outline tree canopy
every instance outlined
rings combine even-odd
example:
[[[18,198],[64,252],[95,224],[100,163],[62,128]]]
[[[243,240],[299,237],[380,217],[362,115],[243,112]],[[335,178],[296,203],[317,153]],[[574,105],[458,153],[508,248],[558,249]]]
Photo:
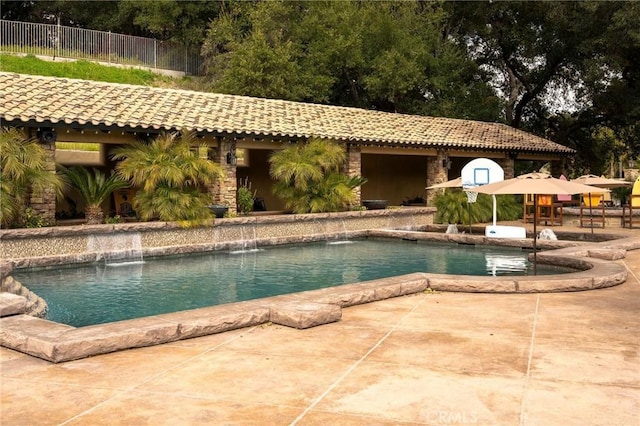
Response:
[[[210,24],[203,48],[212,90],[236,94],[333,104],[404,113],[426,114],[489,120],[497,120],[500,109],[499,100],[483,80],[483,73],[467,55],[464,47],[447,36],[448,28],[447,15],[439,3],[326,1],[305,2],[270,1],[266,2],[232,4]]]
[[[640,4],[636,2],[582,2],[494,2],[478,7],[477,3],[458,2],[447,4],[462,26],[458,38],[469,47],[469,52],[479,66],[492,74],[491,81],[497,93],[501,94],[504,104],[504,119],[511,126],[524,128],[579,150],[579,165],[600,174],[612,155],[618,158],[625,154],[637,156],[640,152],[640,131],[637,125],[640,119],[639,63],[640,53]]]

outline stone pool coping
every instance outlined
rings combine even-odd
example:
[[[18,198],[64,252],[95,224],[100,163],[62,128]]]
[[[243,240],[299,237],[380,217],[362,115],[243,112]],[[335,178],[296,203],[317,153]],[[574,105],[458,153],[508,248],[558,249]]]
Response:
[[[612,261],[625,257],[626,250],[640,249],[640,238],[630,237],[599,243],[545,241],[538,244],[553,250],[537,253],[538,263],[571,266],[582,270],[566,274],[535,276],[511,276],[489,277],[417,273],[267,298],[77,328],[26,315],[15,315],[0,319],[0,345],[55,363],[63,362],[133,348],[155,345],[229,331],[235,329],[261,325],[269,322],[302,329],[340,320],[342,308],[425,291],[471,292],[486,293],[525,293],[581,291],[616,286],[626,281],[628,272],[624,265]],[[498,240],[472,235],[452,235],[411,231],[375,230],[368,233],[372,237],[388,237],[419,240],[528,247],[530,240]]]

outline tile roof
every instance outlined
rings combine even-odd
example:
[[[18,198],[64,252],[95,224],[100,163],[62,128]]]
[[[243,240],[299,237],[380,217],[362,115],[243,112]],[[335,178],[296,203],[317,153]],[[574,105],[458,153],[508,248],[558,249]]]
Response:
[[[258,137],[305,138],[313,136],[338,140],[386,145],[401,145],[417,147],[447,147],[452,148],[564,154],[573,153],[572,149],[503,124],[456,119],[399,114],[353,108],[202,92],[28,75],[0,72],[0,119],[12,122],[116,127],[128,130],[185,130]]]

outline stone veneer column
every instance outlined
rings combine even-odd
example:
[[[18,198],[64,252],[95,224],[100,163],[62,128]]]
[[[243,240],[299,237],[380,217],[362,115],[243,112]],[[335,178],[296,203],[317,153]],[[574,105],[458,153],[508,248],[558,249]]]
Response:
[[[494,160],[503,168],[504,174],[504,179],[510,179],[514,177],[515,171],[515,160],[509,154],[505,154],[505,158],[501,158]]]
[[[47,222],[52,224],[55,222],[56,202],[56,190],[52,187],[48,187],[41,191],[33,191],[30,195],[29,206]],[[55,146],[54,142],[49,144],[42,144],[41,147],[46,151],[46,171],[55,174],[56,172],[55,155]]]
[[[346,172],[349,177],[361,176],[362,171],[361,148],[359,145],[353,145],[347,144],[347,159]],[[354,201],[354,205],[361,205],[361,187],[359,186],[353,190],[355,197]]]
[[[223,170],[224,176],[213,185],[210,190],[212,197],[213,204],[223,205],[228,206],[230,213],[237,213],[237,185],[236,164],[227,164],[227,154],[232,152],[234,159],[236,154],[236,141],[231,138],[219,138],[218,147],[210,150],[209,158],[219,164]]]
[[[436,184],[444,182],[448,180],[448,170],[443,165],[443,161],[448,157],[448,152],[444,151],[438,151],[436,157],[428,157],[427,164],[427,168],[426,187]],[[433,205],[433,201],[437,192],[434,190],[426,191],[426,205],[429,206]]]

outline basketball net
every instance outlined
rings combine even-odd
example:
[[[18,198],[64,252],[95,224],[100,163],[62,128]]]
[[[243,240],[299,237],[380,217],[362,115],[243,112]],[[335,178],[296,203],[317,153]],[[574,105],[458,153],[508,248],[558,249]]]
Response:
[[[478,193],[472,191],[466,190],[464,191],[466,194],[468,203],[474,203],[476,202]]]

